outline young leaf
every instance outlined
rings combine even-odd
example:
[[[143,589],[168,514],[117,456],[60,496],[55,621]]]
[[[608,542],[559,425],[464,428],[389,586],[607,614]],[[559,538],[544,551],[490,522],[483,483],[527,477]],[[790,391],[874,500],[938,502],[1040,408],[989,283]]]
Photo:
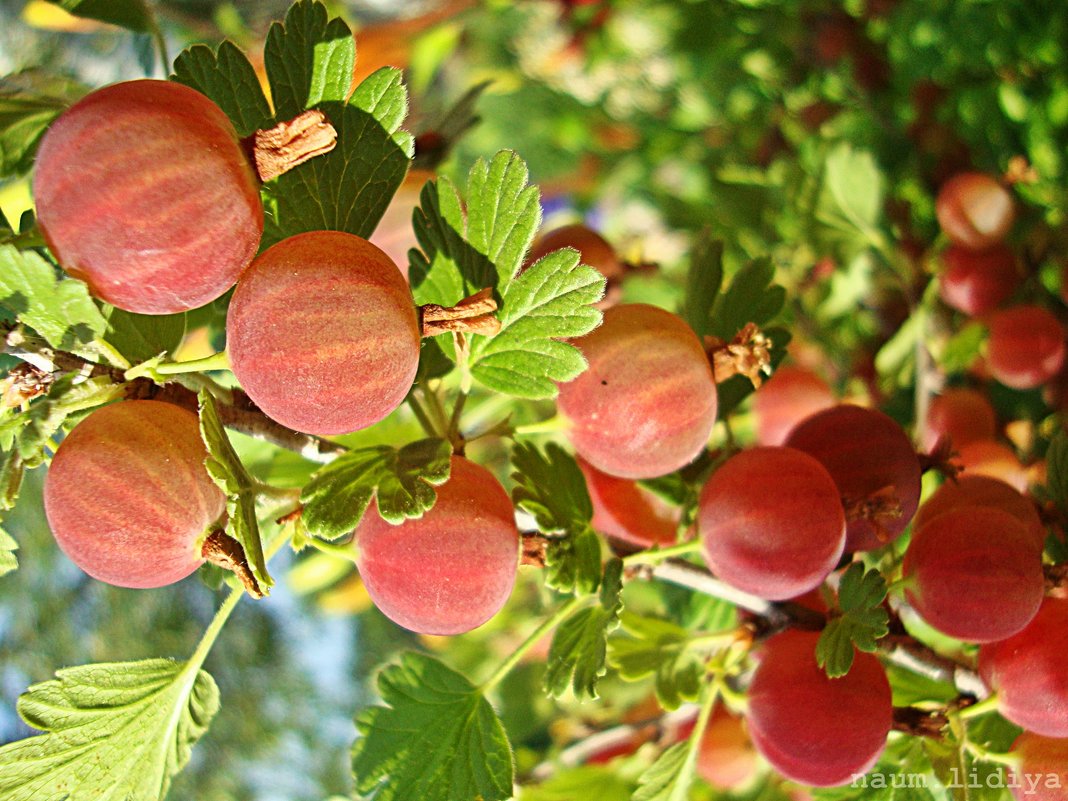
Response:
[[[145,315],[129,312],[106,305],[102,312],[108,326],[103,338],[131,364],[139,364],[161,355],[172,353],[179,345],[186,331],[186,313],[164,315]]]
[[[194,667],[162,658],[137,662],[86,665],[57,671],[57,679],[32,686],[18,701],[18,712],[27,724],[46,733],[0,747],[0,797],[8,801],[96,801],[100,799],[163,799],[174,775],[188,762],[193,744],[204,734],[219,707],[218,690],[211,675]]]
[[[731,340],[746,324],[751,322],[761,326],[773,319],[781,310],[785,300],[784,289],[772,283],[775,267],[769,259],[756,259],[740,270],[734,275],[728,288],[717,297],[712,314],[710,333],[726,341]]]
[[[155,29],[155,23],[150,9],[143,0],[49,0],[73,15],[114,25],[139,33],[149,33]]]
[[[349,27],[339,18],[329,19],[326,7],[317,0],[299,0],[290,7],[283,23],[273,22],[266,38],[264,58],[277,120],[287,120],[325,101],[344,101],[348,99],[356,58],[356,42]]]
[[[509,151],[500,151],[488,164],[480,158],[469,172],[467,192],[467,240],[476,251],[485,255],[496,270],[496,280],[473,287],[472,292],[488,286],[495,286],[502,297],[507,297],[509,284],[518,271],[540,223],[541,217],[538,188],[527,184],[529,173],[526,163],[517,155]]]
[[[655,676],[655,692],[662,706],[669,710],[675,709],[685,700],[694,700],[698,697],[703,670],[700,655],[687,649],[691,635],[689,631],[670,622],[631,614],[623,614],[621,621],[623,630],[630,636],[614,636],[608,642],[608,663],[619,671],[621,678],[630,681],[639,681],[651,675]]]
[[[85,350],[84,346],[100,337],[106,329],[106,321],[89,295],[86,285],[73,279],[58,278],[54,267],[37,254],[30,251],[19,252],[13,245],[0,245],[0,306],[7,309],[20,321],[37,332],[55,348],[76,352]]]
[[[255,506],[256,494],[256,483],[242,464],[227,436],[219,418],[213,397],[206,389],[199,392],[199,406],[201,434],[209,454],[205,464],[208,472],[227,497],[227,520],[226,533],[242,546],[250,568],[262,591],[266,594],[274,583],[267,569]]]
[[[0,577],[18,568],[18,560],[15,552],[18,550],[18,544],[4,529],[0,528]]]
[[[186,49],[175,59],[173,80],[200,91],[218,105],[230,119],[240,137],[244,138],[269,125],[273,117],[271,109],[254,69],[245,54],[230,41],[224,41],[215,53],[205,45],[199,44]]]
[[[25,471],[25,464],[18,450],[13,449],[3,456],[3,460],[0,466],[0,510],[5,511],[11,510],[15,506],[21,487]]]
[[[0,78],[0,177],[29,171],[39,142],[48,126],[61,111],[88,91],[87,87],[73,80],[37,70],[28,70]]]
[[[882,210],[883,177],[871,153],[855,150],[847,143],[842,143],[829,153],[824,168],[824,184],[817,211],[819,220],[832,228],[845,232],[858,231],[866,239],[874,232]]]
[[[471,349],[471,372],[476,379],[488,388],[518,397],[533,399],[552,399],[558,394],[557,383],[572,380],[586,368],[586,362],[580,351],[570,343],[561,340],[581,336],[599,325],[603,315],[591,305],[604,295],[605,280],[596,270],[578,263],[578,253],[567,249],[547,255],[512,281],[505,290],[499,317],[502,329],[492,338],[477,338]]]
[[[701,232],[692,246],[684,303],[681,315],[700,338],[711,332],[710,316],[723,282],[723,259],[724,243],[719,240],[712,240],[709,229],[705,228]]]
[[[689,789],[693,775],[692,763],[687,770],[687,764],[691,761],[689,742],[681,742],[672,746],[661,754],[656,760],[639,778],[639,786],[632,797],[632,801],[685,801],[689,796]]]
[[[821,633],[817,645],[817,661],[830,678],[847,675],[854,658],[854,647],[864,652],[873,652],[876,648],[876,641],[888,634],[888,614],[881,604],[887,595],[887,587],[880,573],[874,569],[865,573],[863,564],[856,562],[842,576],[838,594],[839,616],[833,617]]]
[[[511,750],[503,726],[481,691],[460,675],[430,656],[412,652],[402,655],[399,663],[386,667],[378,677],[378,690],[385,705],[375,706],[360,713],[355,720],[360,736],[354,744],[352,761],[357,793],[373,796],[378,801],[446,801],[481,798],[485,801],[501,801],[512,797],[514,772]]]
[[[622,585],[622,560],[614,559],[607,563],[601,586],[599,604],[579,610],[557,627],[551,643],[545,680],[546,691],[557,697],[563,695],[569,685],[578,699],[597,699],[596,684],[607,671],[606,664],[607,635],[618,626],[622,603],[620,596]]]
[[[437,496],[433,487],[449,480],[451,448],[446,439],[426,438],[396,449],[388,446],[371,447],[348,452],[324,467],[303,489],[301,497],[303,505],[302,522],[311,535],[333,540],[350,533],[357,527],[371,500],[377,494],[378,513],[388,522],[398,524],[407,519],[420,517],[434,506]]]
[[[517,483],[511,494],[515,505],[533,515],[541,532],[550,536],[546,552],[547,584],[563,592],[593,593],[599,585],[601,576],[601,542],[591,527],[592,506],[582,473],[574,459],[555,443],[549,443],[543,453],[530,443],[515,444],[512,455],[513,472],[512,479]]]

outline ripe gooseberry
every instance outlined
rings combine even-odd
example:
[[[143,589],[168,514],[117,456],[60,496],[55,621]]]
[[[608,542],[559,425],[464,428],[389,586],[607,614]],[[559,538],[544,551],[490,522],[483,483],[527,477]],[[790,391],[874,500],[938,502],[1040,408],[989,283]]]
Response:
[[[1011,296],[1020,282],[1014,254],[1008,247],[999,244],[982,251],[974,251],[958,246],[950,246],[942,256],[946,269],[939,275],[939,292],[942,299],[947,305],[972,317],[978,317],[995,309]]]
[[[626,478],[648,478],[664,475],[689,463],[704,449],[716,419],[717,393],[709,361],[697,336],[679,316],[647,304],[623,304],[605,311],[602,326],[574,342],[588,360],[588,369],[575,379],[559,386],[558,409],[569,422],[568,435],[578,454],[595,467],[611,475]]]
[[[227,291],[256,254],[264,225],[258,180],[226,115],[204,95],[181,84],[160,80],[137,80],[112,85],[90,93],[61,114],[43,137],[36,161],[34,194],[41,231],[61,266],[71,275],[85,281],[96,296],[121,309],[146,314],[177,313],[209,303]]]
[[[577,462],[585,478],[593,509],[591,524],[594,529],[612,538],[643,549],[658,545],[668,545],[676,542],[680,514],[634,481],[611,476],[597,469],[579,457]]]
[[[920,506],[913,523],[914,529],[918,530],[938,516],[949,511],[963,508],[986,507],[1000,509],[1016,518],[1032,535],[1036,548],[1043,549],[1046,536],[1045,529],[1034,502],[1005,481],[991,476],[965,473],[954,480],[947,480]]]
[[[1037,613],[1045,592],[1041,548],[1036,547],[1034,534],[1012,515],[998,508],[974,506],[958,508],[938,515],[913,533],[902,565],[903,575],[908,582],[905,593],[910,604],[927,623],[940,632],[964,641],[981,643],[1002,640],[1022,630]]]
[[[1059,321],[1047,310],[1038,306],[1024,305],[1001,310],[990,318],[987,351],[987,364],[993,377],[1007,386],[1017,389],[1030,389],[1040,386],[1058,373],[1065,361],[1064,330]]]
[[[422,634],[447,635],[462,633],[482,625],[501,609],[511,592],[517,574],[519,539],[512,504],[506,491],[488,470],[462,457],[452,457],[449,481],[436,488],[437,499],[432,509],[417,519],[409,519],[398,525],[391,525],[378,514],[377,502],[367,511],[356,531],[359,573],[371,598],[380,611],[396,624]]]
[[[1047,597],[1036,615],[1024,629],[1003,640],[981,646],[979,650],[979,669],[982,679],[997,696],[999,710],[1005,718],[1027,730],[1047,737],[1068,738],[1068,661],[1064,658],[1068,650],[1068,599]]]
[[[955,175],[943,184],[936,199],[936,216],[943,231],[955,244],[977,251],[986,249],[998,244],[1005,238],[1012,226],[1016,214],[1012,193],[996,179],[986,174],[970,172]]]
[[[1068,739],[1044,737],[1025,731],[1013,743],[1010,753],[1016,757],[1017,764],[1009,769],[1009,786],[1014,797],[1022,801],[1065,801],[1068,797]]]
[[[698,748],[696,768],[698,775],[706,782],[714,787],[727,790],[738,789],[747,783],[755,775],[758,764],[757,753],[745,730],[743,719],[730,713],[721,703],[716,707],[708,723]]]
[[[44,503],[48,522],[59,546],[83,571],[100,580],[120,587],[149,588],[169,585],[191,574],[204,561],[195,546],[225,511],[225,497],[204,468],[207,452],[200,435],[198,417],[191,411],[160,401],[129,400],[98,408],[74,427],[57,449],[45,478]]]
[[[267,416],[292,429],[317,435],[332,435],[357,431],[383,419],[403,401],[414,379],[420,354],[420,333],[416,310],[408,286],[396,265],[382,251],[366,240],[344,232],[317,231],[286,238],[259,255],[243,276],[232,298],[227,319],[227,347],[233,372],[251,398]]]
[[[570,224],[543,233],[534,244],[526,262],[532,264],[555,250],[569,247],[579,251],[582,263],[595,268],[607,279],[621,279],[623,272],[623,266],[614,249],[600,234],[583,224]]]
[[[836,401],[835,395],[827,383],[813,371],[797,366],[785,365],[778,368],[769,380],[762,385],[753,397],[753,412],[756,419],[757,442],[761,445],[775,446],[783,444],[794,427],[809,416],[835,405]]]
[[[921,437],[923,447],[929,451],[936,447],[940,439],[947,438],[955,450],[975,441],[993,439],[997,432],[996,416],[993,407],[985,394],[971,388],[950,388],[931,400]]]
[[[872,768],[884,749],[893,718],[890,685],[883,667],[876,657],[866,653],[855,653],[852,667],[844,677],[831,679],[817,664],[815,653],[819,634],[815,632],[787,631],[768,639],[748,691],[749,707],[747,722],[750,737],[759,752],[785,777],[812,786],[833,786],[843,784]]]
[[[811,416],[793,429],[785,444],[814,456],[829,472],[847,506],[847,551],[868,550],[880,547],[903,532],[917,509],[920,495],[921,467],[911,442],[901,426],[882,412],[846,404],[842,404]],[[850,514],[849,507],[864,507],[869,501],[882,502],[884,496],[900,508],[900,515],[877,513],[876,526],[869,516]]]
[[[814,457],[788,447],[758,447],[735,454],[713,473],[700,494],[697,522],[705,558],[713,573],[728,584],[765,599],[781,600],[798,596],[819,586],[836,566],[844,551],[846,523],[838,488],[826,469]]]

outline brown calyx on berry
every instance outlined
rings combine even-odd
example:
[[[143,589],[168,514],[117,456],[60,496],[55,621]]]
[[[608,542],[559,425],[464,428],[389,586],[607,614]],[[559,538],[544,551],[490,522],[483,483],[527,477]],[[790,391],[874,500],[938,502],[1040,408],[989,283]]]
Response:
[[[500,322],[495,316],[498,306],[492,295],[492,288],[486,288],[460,301],[456,306],[446,307],[436,304],[425,304],[418,309],[423,338],[431,337],[450,332],[460,334],[469,333],[493,336],[500,330]]]
[[[317,156],[330,152],[336,147],[337,131],[322,112],[314,109],[304,112],[290,120],[281,122],[272,128],[256,131],[252,138],[253,159],[257,173],[262,182],[266,182]]]
[[[0,382],[0,406],[4,409],[16,408],[47,392],[54,381],[54,375],[44,371],[28,363],[23,362],[13,367]]]
[[[770,374],[770,349],[773,344],[755,323],[750,322],[745,325],[733,339],[728,342],[715,337],[705,336],[705,349],[711,364],[715,382],[719,384],[736,375],[744,375],[750,380],[755,388],[760,388],[765,376]]]
[[[847,522],[866,520],[871,524],[879,541],[888,542],[893,538],[885,526],[890,522],[901,518],[903,514],[900,500],[896,489],[892,484],[862,498],[851,498],[843,495],[842,501]]]
[[[250,596],[259,599],[265,596],[254,576],[249,566],[246,555],[240,543],[228,535],[222,529],[216,529],[210,533],[201,546],[201,554],[206,561],[232,573],[236,575]]]

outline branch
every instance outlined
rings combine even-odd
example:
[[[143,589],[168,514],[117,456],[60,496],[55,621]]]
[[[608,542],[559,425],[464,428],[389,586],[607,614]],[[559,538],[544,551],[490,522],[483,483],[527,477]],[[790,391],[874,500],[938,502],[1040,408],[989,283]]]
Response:
[[[19,359],[46,373],[78,373],[88,377],[107,376],[117,385],[125,385],[127,399],[153,399],[171,403],[197,412],[197,393],[178,383],[159,385],[146,378],[138,378],[127,382],[123,370],[93,362],[75,354],[53,349],[42,339],[26,333],[21,327],[14,327],[4,335],[3,352]],[[268,418],[242,390],[231,390],[232,403],[218,402],[219,417],[223,425],[230,429],[294,452],[311,461],[327,463],[349,450],[346,446],[326,439],[292,430]]]

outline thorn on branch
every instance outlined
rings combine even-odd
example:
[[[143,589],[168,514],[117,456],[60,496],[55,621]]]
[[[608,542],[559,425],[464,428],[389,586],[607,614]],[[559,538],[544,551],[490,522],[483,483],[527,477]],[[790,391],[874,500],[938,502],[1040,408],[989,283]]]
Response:
[[[427,304],[419,308],[420,323],[423,337],[431,337],[450,332],[461,334],[470,333],[493,337],[500,329],[500,322],[495,316],[498,306],[492,295],[492,288],[485,288],[449,308],[436,304]]]
[[[264,183],[317,156],[328,153],[336,147],[337,132],[323,113],[317,110],[308,110],[290,120],[282,122],[270,129],[259,130],[254,133],[252,143],[253,158],[257,173]]]
[[[770,375],[770,349],[773,344],[755,323],[746,324],[732,340],[727,342],[715,337],[705,337],[705,348],[712,367],[715,382],[719,385],[735,375],[744,375],[750,380],[755,388],[760,388],[765,375]]]

